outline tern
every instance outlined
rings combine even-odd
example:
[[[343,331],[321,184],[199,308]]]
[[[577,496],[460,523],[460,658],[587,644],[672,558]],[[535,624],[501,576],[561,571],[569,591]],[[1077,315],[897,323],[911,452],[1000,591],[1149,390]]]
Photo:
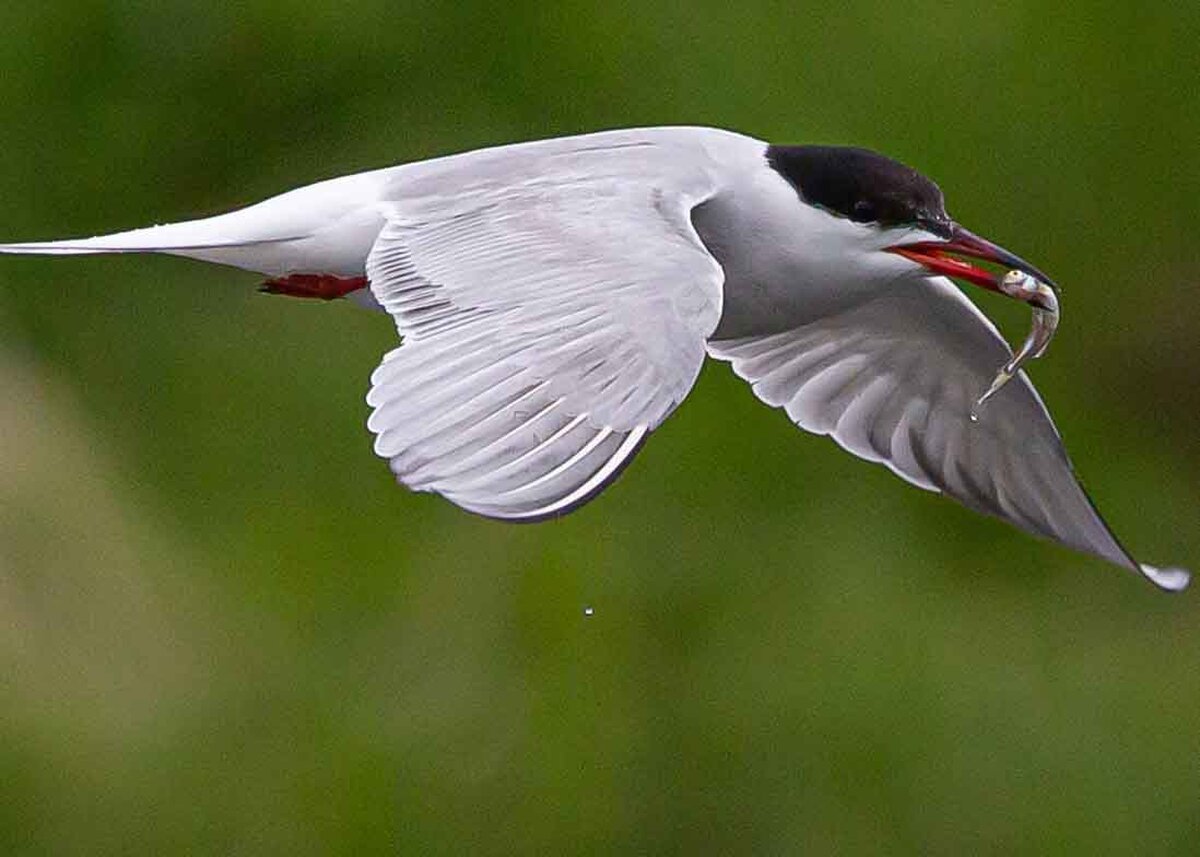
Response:
[[[402,342],[374,370],[367,399],[375,451],[406,487],[436,493],[478,515],[512,521],[552,519],[576,509],[610,485],[649,436],[687,396],[706,356],[728,362],[765,404],[783,409],[798,428],[829,436],[852,455],[884,465],[908,482],[1027,531],[1140,573],[1164,590],[1182,590],[1190,573],[1138,563],[1117,540],[1081,487],[1048,410],[1022,370],[976,416],[974,408],[999,366],[1014,358],[1002,335],[949,278],[1025,300],[1037,311],[1053,298],[1050,279],[1024,260],[953,221],[937,184],[904,164],[863,148],[771,144],[731,131],[699,127],[663,127],[610,131],[487,148],[321,181],[223,215],[81,239],[0,245],[9,254],[164,253],[263,273],[265,292],[328,299],[346,297],[391,314]],[[1013,291],[980,261],[1020,272],[1048,288]]]

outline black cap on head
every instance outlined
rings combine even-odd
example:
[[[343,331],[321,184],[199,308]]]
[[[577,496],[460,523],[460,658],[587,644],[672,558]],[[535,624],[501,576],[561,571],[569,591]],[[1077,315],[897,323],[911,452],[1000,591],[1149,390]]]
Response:
[[[875,222],[885,226],[915,224],[939,233],[947,231],[952,223],[945,210],[942,192],[935,183],[910,167],[867,149],[829,146],[772,146],[768,147],[766,154],[768,164],[794,186],[805,201],[857,222]]]

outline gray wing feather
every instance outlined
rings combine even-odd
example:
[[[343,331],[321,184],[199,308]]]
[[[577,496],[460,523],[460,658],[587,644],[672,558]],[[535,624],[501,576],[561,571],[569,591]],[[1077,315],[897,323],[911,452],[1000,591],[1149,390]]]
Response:
[[[883,465],[918,487],[947,494],[970,508],[1005,520],[1020,528],[1140,572],[1165,589],[1182,589],[1189,581],[1182,569],[1159,569],[1135,562],[1112,534],[1081,487],[1048,411],[1023,372],[983,407],[977,422],[970,419],[973,404],[1011,353],[997,330],[951,282],[940,278],[900,284],[845,312],[774,335],[710,342],[709,354],[727,361],[765,403],[782,408],[801,429],[828,435],[854,455]]]
[[[478,157],[429,164],[386,210],[386,223],[368,259],[367,271],[374,297],[393,317],[405,343],[390,353],[372,376],[370,429],[377,435],[376,448],[402,482],[417,490],[435,491],[467,509],[496,518],[529,520],[562,514],[591,498],[617,475],[646,437],[689,392],[705,356],[705,341],[720,317],[722,272],[692,230],[689,211],[714,191],[704,167],[663,146],[640,146],[632,159],[627,145],[554,151],[494,169]]]

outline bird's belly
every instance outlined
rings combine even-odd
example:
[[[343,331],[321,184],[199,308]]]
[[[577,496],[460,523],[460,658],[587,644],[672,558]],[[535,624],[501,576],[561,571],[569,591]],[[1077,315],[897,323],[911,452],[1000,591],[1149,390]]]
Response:
[[[343,276],[360,276],[364,274],[366,259],[383,225],[383,218],[374,206],[365,206],[354,210],[314,230],[310,234],[290,240],[176,251],[167,251],[177,255],[237,267],[272,276],[298,273]]]

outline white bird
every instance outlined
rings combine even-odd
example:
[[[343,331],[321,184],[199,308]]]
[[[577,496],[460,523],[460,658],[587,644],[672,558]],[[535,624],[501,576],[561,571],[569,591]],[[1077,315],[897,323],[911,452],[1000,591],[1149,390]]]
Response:
[[[1189,572],[1140,564],[1118,543],[1079,484],[1049,413],[1023,371],[972,420],[973,403],[1012,353],[995,327],[949,279],[950,275],[999,292],[1001,278],[965,259],[997,262],[1048,283],[1048,278],[1018,257],[962,228],[947,215],[938,185],[907,166],[862,148],[773,145],[736,133],[699,126],[612,131],[483,149],[324,181],[215,217],[75,240],[0,245],[0,252],[20,254],[165,253],[245,268],[268,276],[265,291],[320,298],[347,296],[390,313],[403,340],[373,372],[368,400],[376,451],[409,489],[436,492],[463,508],[494,519],[529,521],[560,516],[584,504],[612,482],[645,440],[688,395],[706,355],[728,362],[766,404],[782,408],[800,428],[832,438],[853,455],[883,464],[905,480],[1031,532],[1138,572],[1168,591],[1186,587]]]

